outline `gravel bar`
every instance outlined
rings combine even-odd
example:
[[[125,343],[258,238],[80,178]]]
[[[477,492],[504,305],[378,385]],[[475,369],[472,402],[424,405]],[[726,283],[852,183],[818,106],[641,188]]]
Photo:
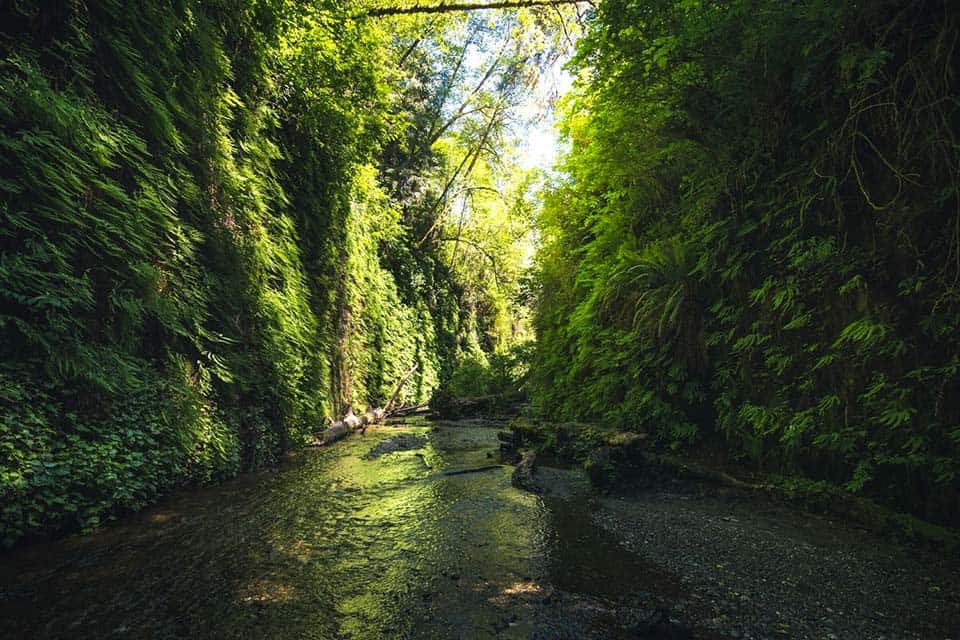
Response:
[[[677,576],[686,588],[673,610],[702,632],[729,638],[876,639],[960,640],[960,562],[942,553],[895,544],[867,532],[823,517],[798,511],[754,495],[704,488],[688,490],[653,490],[626,497],[604,497],[594,517],[598,524],[619,538],[622,545]]]

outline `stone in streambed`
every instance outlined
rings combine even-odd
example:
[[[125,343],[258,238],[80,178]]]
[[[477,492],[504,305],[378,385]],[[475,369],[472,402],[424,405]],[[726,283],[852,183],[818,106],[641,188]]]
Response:
[[[644,451],[646,447],[647,434],[625,432],[617,434],[608,440],[607,444],[594,449],[588,456],[584,466],[592,483],[602,489],[608,489],[614,486],[619,481],[638,476],[644,467]]]

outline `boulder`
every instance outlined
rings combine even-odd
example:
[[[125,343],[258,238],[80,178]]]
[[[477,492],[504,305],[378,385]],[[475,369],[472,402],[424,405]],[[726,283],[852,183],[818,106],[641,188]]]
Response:
[[[590,452],[584,464],[585,469],[592,483],[602,489],[610,489],[620,481],[636,477],[641,474],[645,466],[645,454],[647,435],[642,433],[624,432],[610,437],[605,445],[599,447]]]

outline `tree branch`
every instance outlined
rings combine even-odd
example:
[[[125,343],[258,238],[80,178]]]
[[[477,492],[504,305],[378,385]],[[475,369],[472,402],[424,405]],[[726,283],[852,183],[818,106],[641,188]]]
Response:
[[[587,3],[593,5],[592,0],[495,0],[487,2],[476,2],[459,4],[442,2],[435,5],[416,5],[405,7],[377,7],[369,9],[364,15],[372,17],[399,15],[419,14],[496,9],[523,8],[537,6],[555,6],[567,4],[576,4]]]
[[[486,126],[478,145],[466,154],[455,172],[447,182],[441,194],[431,209],[431,215],[435,212],[441,203],[444,202],[453,185],[466,165],[466,170],[464,174],[465,179],[470,176],[483,150],[484,150],[502,109],[505,105],[501,102],[496,107]],[[433,223],[417,244],[419,249],[429,237],[438,227],[442,221],[443,216],[438,214]]]
[[[479,243],[473,240],[458,235],[454,237],[444,236],[439,237],[439,241],[444,242],[448,242],[463,243],[471,246],[489,260],[492,266],[492,274],[498,289],[504,289],[499,272],[499,263],[495,255],[490,252]]]

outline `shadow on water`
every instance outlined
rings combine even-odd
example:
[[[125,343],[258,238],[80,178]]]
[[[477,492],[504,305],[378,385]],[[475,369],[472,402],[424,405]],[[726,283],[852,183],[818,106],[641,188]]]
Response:
[[[672,598],[678,584],[625,550],[591,521],[589,495],[576,491],[564,498],[540,498],[511,488],[508,468],[459,476],[442,476],[442,470],[490,464],[485,454],[496,447],[495,430],[478,426],[380,428],[327,449],[300,453],[278,471],[253,474],[218,487],[186,492],[92,535],[38,545],[0,556],[0,638],[455,638],[622,637],[613,630],[618,607],[647,605],[652,591]],[[428,435],[427,446],[419,451],[399,451],[371,460],[363,457],[374,445],[400,433]]]

